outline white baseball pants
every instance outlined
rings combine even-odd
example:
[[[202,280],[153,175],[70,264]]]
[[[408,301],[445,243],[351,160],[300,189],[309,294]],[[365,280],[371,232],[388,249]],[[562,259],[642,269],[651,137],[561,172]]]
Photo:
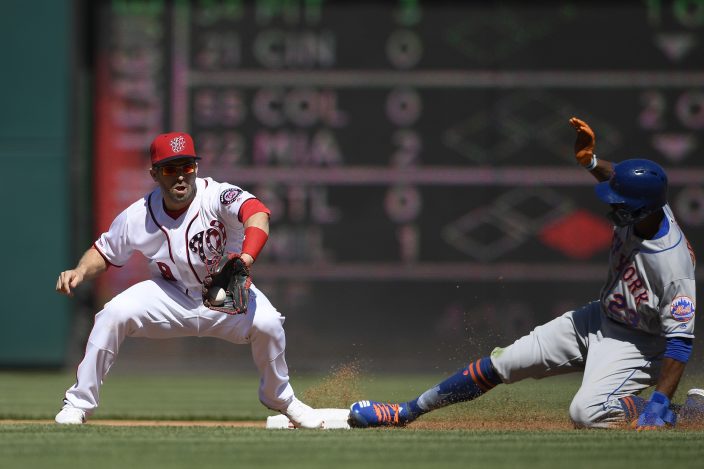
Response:
[[[592,302],[574,311],[570,311],[547,323],[537,327],[528,335],[521,338],[506,348],[497,348],[492,352],[491,361],[504,383],[511,383],[527,378],[540,378],[574,372],[584,371],[582,383],[570,406],[570,417],[577,426],[605,428],[624,423],[624,415],[619,398],[640,393],[644,389],[656,383],[666,343],[665,339],[621,326],[604,315],[599,302]]]
[[[215,337],[237,344],[251,344],[253,360],[260,373],[259,400],[271,410],[284,410],[293,398],[294,392],[289,382],[288,369],[285,359],[285,335],[283,327],[284,318],[273,306],[262,292],[252,285],[247,314],[231,315],[211,310],[203,305],[200,297],[187,296],[174,283],[158,278],[138,283],[119,294],[106,304],[103,310],[98,313],[87,343],[85,355],[77,370],[77,381],[65,394],[66,401],[72,406],[85,410],[89,416],[99,404],[99,391],[104,379],[114,362],[125,337],[134,337],[160,339],[194,336],[201,337]]]

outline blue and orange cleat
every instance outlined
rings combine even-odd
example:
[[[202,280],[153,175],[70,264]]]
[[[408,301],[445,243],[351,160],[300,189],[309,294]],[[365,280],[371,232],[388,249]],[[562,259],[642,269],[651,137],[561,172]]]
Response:
[[[403,426],[416,419],[409,411],[407,403],[403,403],[395,404],[364,400],[353,403],[350,409],[350,414],[349,423],[351,427],[365,428],[369,427],[390,426]]]

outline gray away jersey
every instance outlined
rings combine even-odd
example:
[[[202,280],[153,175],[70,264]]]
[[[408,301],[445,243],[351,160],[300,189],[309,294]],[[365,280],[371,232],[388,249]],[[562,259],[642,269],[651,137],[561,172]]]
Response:
[[[611,246],[608,279],[601,292],[600,298],[603,310],[608,317],[631,328],[666,337],[676,337],[693,338],[695,318],[695,254],[676,221],[670,207],[665,205],[663,223],[656,239],[644,240],[634,234],[633,226],[615,227]]]

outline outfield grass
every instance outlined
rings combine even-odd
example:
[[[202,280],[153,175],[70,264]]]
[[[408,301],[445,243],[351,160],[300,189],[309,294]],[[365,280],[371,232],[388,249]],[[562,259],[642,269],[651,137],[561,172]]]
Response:
[[[546,467],[574,468],[589,467],[624,468],[701,467],[704,456],[704,432],[679,430],[659,432],[605,431],[562,431],[430,430],[415,428],[371,430],[297,431],[223,427],[118,427],[95,425],[75,427],[35,424],[0,424],[0,468],[145,468],[296,467],[317,468],[376,467],[391,468],[440,467],[516,467],[523,468]],[[95,419],[119,419],[262,420],[272,413],[259,404],[256,396],[257,380],[254,376],[215,375],[143,376],[113,375],[105,383],[102,405]],[[525,382],[510,386],[500,386],[479,400],[447,408],[424,417],[426,422],[481,422],[487,419],[498,421],[554,421],[568,423],[567,408],[579,382],[577,377]],[[443,378],[441,374],[374,377],[299,377],[293,382],[299,393],[317,406],[341,407],[358,398],[402,400],[413,396]],[[54,373],[0,373],[0,419],[51,419],[57,411],[65,388],[72,384],[73,375]],[[694,382],[685,380],[680,387],[679,400]]]

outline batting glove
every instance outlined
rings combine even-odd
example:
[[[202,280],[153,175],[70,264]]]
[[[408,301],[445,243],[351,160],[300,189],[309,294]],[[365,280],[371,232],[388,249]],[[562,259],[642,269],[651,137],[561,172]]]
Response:
[[[674,426],[676,423],[676,416],[670,409],[670,399],[664,394],[655,390],[647,403],[643,411],[640,415],[635,428],[639,431],[646,430],[653,430],[667,426]]]
[[[595,169],[597,160],[594,151],[596,138],[594,132],[586,122],[574,117],[569,120],[569,121],[576,131],[576,138],[574,146],[575,157],[578,163],[583,167],[589,170]]]

